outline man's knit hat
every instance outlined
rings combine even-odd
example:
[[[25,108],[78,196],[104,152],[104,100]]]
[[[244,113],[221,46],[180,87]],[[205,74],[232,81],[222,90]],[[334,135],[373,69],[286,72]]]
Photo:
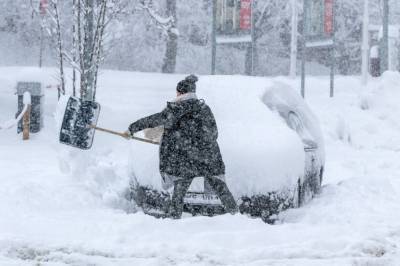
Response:
[[[196,82],[198,81],[198,77],[192,74],[193,75],[188,76],[183,80],[178,83],[176,88],[177,92],[182,93],[180,94],[191,93],[195,93],[196,91]]]

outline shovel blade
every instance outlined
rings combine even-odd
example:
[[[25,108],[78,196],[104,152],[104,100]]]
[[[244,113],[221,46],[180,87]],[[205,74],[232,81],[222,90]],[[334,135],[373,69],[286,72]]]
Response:
[[[100,106],[98,103],[91,101],[84,101],[74,97],[70,97],[68,101],[64,115],[59,138],[60,143],[72,146],[80,149],[87,150],[91,148],[93,142],[95,131],[96,130],[92,127],[97,125],[98,118],[100,113]]]

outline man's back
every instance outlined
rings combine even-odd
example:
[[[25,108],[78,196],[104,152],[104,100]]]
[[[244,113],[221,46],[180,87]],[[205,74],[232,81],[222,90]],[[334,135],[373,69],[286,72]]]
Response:
[[[217,175],[221,175],[225,173],[225,169],[217,142],[218,132],[215,120],[210,108],[205,104],[204,100],[190,99],[185,101],[169,103],[167,107],[164,111],[166,119],[164,127],[164,133],[160,149],[160,170],[170,175],[191,178],[196,176]]]

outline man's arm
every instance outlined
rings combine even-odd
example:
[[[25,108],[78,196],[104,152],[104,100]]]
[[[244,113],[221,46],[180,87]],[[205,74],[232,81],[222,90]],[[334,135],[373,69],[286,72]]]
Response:
[[[167,117],[165,109],[164,111],[149,116],[138,120],[129,126],[129,130],[132,135],[137,132],[147,128],[154,128],[165,124]]]

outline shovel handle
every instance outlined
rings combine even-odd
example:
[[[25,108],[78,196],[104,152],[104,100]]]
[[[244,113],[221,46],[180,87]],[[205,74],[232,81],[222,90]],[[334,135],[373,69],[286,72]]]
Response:
[[[93,125],[92,125],[89,127],[96,129],[96,130],[111,134],[120,136],[126,138],[126,137],[127,136],[122,133],[115,131],[98,127]],[[131,136],[131,140],[132,139],[139,141],[156,145],[158,145],[161,143],[147,139],[137,137],[133,136]]]

